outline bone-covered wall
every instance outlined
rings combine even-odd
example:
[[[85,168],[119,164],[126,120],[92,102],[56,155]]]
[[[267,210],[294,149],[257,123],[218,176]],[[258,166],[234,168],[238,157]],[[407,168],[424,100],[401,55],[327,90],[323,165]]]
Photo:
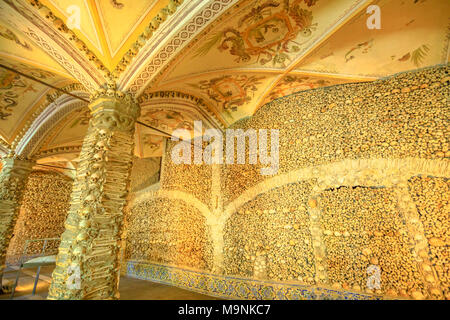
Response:
[[[375,82],[342,85],[301,92],[275,100],[263,106],[251,117],[235,123],[231,128],[280,129],[280,169],[274,177],[260,175],[261,165],[175,165],[170,159],[170,143],[164,158],[160,190],[146,193],[135,193],[130,204],[127,243],[127,258],[135,267],[142,261],[191,267],[197,270],[212,270],[213,275],[222,275],[226,286],[230,282],[229,291],[224,291],[223,296],[231,296],[231,281],[237,277],[251,287],[256,280],[266,280],[264,287],[273,284],[272,289],[291,284],[333,289],[337,292],[353,292],[387,298],[450,299],[448,270],[449,246],[449,121],[449,65],[403,73]],[[202,250],[182,251],[178,249],[183,240],[201,244]],[[202,256],[203,262],[194,264],[191,260]],[[275,297],[287,297],[286,293],[278,292]]]
[[[171,265],[187,267],[203,270],[211,270],[212,264],[212,250],[210,230],[205,221],[205,217],[196,209],[182,201],[155,197],[141,202],[133,207],[131,214],[127,217],[128,233],[125,258],[133,260],[142,260]]]
[[[48,171],[33,171],[29,176],[25,189],[21,209],[14,230],[13,237],[8,248],[7,255],[7,263],[17,263],[24,250],[25,241],[30,239],[59,238],[64,230],[64,224],[69,204],[70,195],[72,187],[72,180],[64,175]],[[27,254],[31,255],[40,253],[43,247],[43,242],[30,243],[27,249]],[[60,241],[52,241],[47,244],[46,251],[55,254]]]

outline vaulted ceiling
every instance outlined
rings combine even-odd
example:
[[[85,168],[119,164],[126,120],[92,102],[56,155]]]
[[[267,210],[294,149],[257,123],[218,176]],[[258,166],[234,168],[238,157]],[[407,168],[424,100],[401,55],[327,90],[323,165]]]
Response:
[[[371,81],[399,72],[448,62],[450,31],[450,1],[428,0],[188,0],[0,0],[0,64],[86,98],[106,82],[115,82],[119,89],[134,93],[142,105],[141,121],[166,132],[182,127],[191,128],[194,120],[203,120],[211,127],[224,128],[244,117],[251,116],[258,108],[274,99],[299,91],[349,82]],[[0,151],[14,150],[55,161],[65,154],[67,161],[75,161],[89,121],[89,113],[85,103],[7,69],[0,68]],[[135,154],[139,157],[153,157],[162,155],[162,135],[149,128],[137,125]],[[367,8],[372,4],[380,7],[381,29],[369,29]]]

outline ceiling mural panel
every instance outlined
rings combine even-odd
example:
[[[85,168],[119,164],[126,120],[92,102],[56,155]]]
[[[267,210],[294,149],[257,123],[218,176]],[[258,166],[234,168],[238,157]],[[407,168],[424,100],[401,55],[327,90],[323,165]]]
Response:
[[[139,158],[144,158],[161,157],[163,153],[163,143],[165,138],[157,133],[153,130],[145,127],[138,127],[135,142],[135,155]]]
[[[0,21],[0,57],[11,60],[22,62],[41,69],[50,71],[69,78],[72,78],[64,68],[63,68],[42,50],[38,47],[27,37],[21,32],[4,21]]]
[[[296,69],[329,73],[346,74],[381,77],[399,72],[447,62],[448,49],[450,34],[450,1],[432,0],[410,0],[394,1],[383,0],[373,2],[380,7],[381,17],[381,29],[370,30],[365,26],[368,15],[363,12],[350,21],[325,42],[303,61],[297,65]]]
[[[345,83],[352,82],[352,80],[335,78],[297,74],[292,73],[285,76],[281,79],[265,98],[262,104],[267,103],[275,99],[301,91],[330,86]]]
[[[26,78],[4,68],[0,68],[0,133],[7,142],[11,143],[18,130],[22,127],[35,108],[45,101],[46,95],[49,91],[48,87],[35,81]],[[23,63],[10,61],[0,57],[0,63],[6,66],[24,73],[53,85],[63,85],[72,81],[66,79],[51,72],[29,66]]]

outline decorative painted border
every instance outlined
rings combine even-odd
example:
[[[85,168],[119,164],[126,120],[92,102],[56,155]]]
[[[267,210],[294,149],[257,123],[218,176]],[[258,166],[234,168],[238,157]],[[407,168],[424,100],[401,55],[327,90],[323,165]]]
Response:
[[[39,152],[35,154],[36,159],[37,158],[43,158],[55,155],[71,153],[80,153],[82,148],[82,146],[60,146],[62,147],[57,147]]]
[[[242,277],[218,275],[205,272],[146,262],[129,260],[125,262],[126,266],[125,274],[131,277],[174,286],[208,295],[226,299],[261,300],[381,300],[386,298],[378,295],[365,294],[347,291],[337,290],[320,286],[311,286],[299,284],[283,282],[256,280]]]

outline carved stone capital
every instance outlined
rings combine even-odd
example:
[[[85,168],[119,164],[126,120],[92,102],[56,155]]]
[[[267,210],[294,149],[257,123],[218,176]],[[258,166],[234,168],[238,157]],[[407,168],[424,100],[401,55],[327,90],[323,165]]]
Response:
[[[128,131],[133,129],[136,120],[140,114],[140,106],[131,95],[116,91],[111,93],[109,89],[107,93],[99,95],[89,106],[92,116],[91,124],[96,128],[111,130]]]

